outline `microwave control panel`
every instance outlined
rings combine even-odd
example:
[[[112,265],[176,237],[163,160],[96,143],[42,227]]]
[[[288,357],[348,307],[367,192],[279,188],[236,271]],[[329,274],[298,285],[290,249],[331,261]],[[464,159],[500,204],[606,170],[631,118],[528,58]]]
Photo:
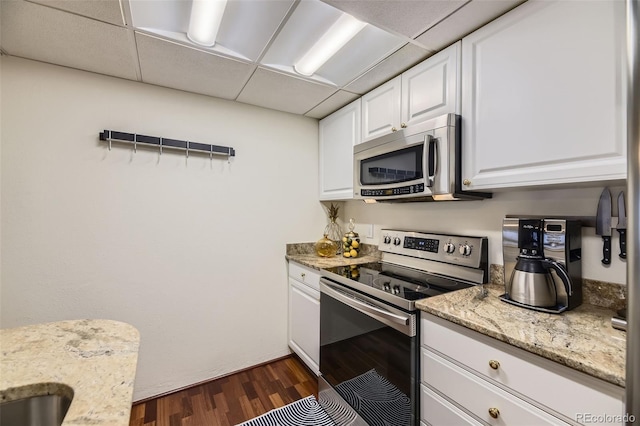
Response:
[[[403,186],[386,189],[361,189],[360,194],[363,197],[377,197],[392,196],[425,193],[425,185],[421,183],[421,184]]]

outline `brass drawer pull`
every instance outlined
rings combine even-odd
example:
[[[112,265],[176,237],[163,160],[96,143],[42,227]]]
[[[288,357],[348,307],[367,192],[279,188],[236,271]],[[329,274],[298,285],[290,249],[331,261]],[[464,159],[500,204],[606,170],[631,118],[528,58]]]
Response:
[[[489,362],[489,366],[493,369],[496,370],[500,367],[500,363],[498,361],[494,360],[490,360]]]
[[[301,273],[301,276],[304,280],[305,276],[305,273]]]
[[[495,408],[491,407],[493,408],[489,408],[488,412],[492,418],[496,419],[498,418],[500,413],[498,409],[499,408]]]

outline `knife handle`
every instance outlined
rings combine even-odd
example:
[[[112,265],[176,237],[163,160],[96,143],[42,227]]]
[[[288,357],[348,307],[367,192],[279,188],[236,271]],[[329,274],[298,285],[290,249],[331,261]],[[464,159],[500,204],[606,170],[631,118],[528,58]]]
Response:
[[[618,229],[619,235],[619,242],[620,252],[619,257],[622,259],[626,259],[626,229]]]
[[[603,242],[603,255],[602,264],[609,265],[611,262],[611,236],[602,236]]]

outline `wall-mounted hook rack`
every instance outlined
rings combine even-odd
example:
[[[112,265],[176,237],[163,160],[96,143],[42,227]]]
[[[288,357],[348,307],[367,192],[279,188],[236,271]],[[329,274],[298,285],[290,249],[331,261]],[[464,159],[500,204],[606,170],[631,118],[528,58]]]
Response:
[[[235,157],[235,150],[230,147],[205,144],[194,142],[158,137],[129,133],[110,130],[105,130],[99,134],[99,140],[109,142],[109,150],[111,150],[111,143],[116,142],[133,144],[136,153],[138,144],[149,146],[158,146],[161,155],[163,152],[163,148],[168,148],[186,151],[187,158],[190,152],[208,153],[211,159],[214,156]]]

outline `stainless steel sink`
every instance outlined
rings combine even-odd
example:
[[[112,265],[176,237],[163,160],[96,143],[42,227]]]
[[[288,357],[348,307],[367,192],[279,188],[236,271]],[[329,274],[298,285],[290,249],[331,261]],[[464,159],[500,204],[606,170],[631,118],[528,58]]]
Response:
[[[60,426],[68,410],[71,403],[71,398],[62,394],[49,394],[51,395],[35,396],[8,402],[4,402],[0,404],[0,425],[5,426]]]

